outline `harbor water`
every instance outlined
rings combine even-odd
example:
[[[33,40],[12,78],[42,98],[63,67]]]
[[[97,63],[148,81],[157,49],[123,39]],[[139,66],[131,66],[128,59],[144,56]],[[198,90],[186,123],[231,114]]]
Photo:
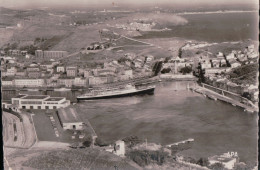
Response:
[[[194,139],[191,149],[182,152],[181,154],[195,158],[206,157],[227,152],[237,152],[241,161],[250,164],[254,164],[257,159],[257,138],[258,130],[257,125],[258,115],[245,112],[242,109],[220,101],[216,101],[206,98],[202,95],[187,90],[188,82],[162,82],[157,84],[154,95],[149,95],[110,99],[91,101],[84,101],[73,105],[78,108],[81,117],[89,120],[95,130],[97,135],[108,141],[114,141],[131,135],[135,135],[145,141],[146,138],[148,142],[160,143],[164,145],[192,138]],[[76,96],[84,92],[56,92],[50,91],[48,92],[24,92],[22,93],[41,94],[47,94],[53,96],[63,96],[76,103]],[[6,100],[19,93],[16,91],[2,91],[3,99]],[[188,86],[192,86],[191,81]]]

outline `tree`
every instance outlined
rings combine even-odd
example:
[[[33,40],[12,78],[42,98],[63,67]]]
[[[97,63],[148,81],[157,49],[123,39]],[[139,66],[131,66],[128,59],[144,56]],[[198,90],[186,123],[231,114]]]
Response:
[[[221,163],[217,162],[217,163],[212,164],[209,168],[213,170],[224,170],[224,165]]]
[[[180,72],[183,74],[191,73],[192,69],[192,68],[188,66],[184,66],[186,67],[181,68]]]
[[[171,68],[164,68],[161,72],[162,74],[169,73],[171,70]]]
[[[200,158],[197,162],[198,165],[203,166],[208,166],[209,164],[209,162],[207,158]]]
[[[182,49],[180,47],[178,51],[178,55],[181,59],[182,55]]]
[[[90,147],[92,143],[92,139],[93,138],[89,137],[82,143],[84,145],[82,146]]]
[[[95,144],[96,145],[101,147],[105,146],[108,146],[110,144],[103,139],[99,137],[97,139],[96,137]]]

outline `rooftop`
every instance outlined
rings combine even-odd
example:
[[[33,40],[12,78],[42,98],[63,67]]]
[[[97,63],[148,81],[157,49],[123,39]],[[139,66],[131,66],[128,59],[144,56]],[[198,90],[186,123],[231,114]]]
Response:
[[[62,123],[69,123],[82,122],[82,121],[79,116],[75,108],[70,108],[66,107],[68,108],[62,108],[58,109],[58,114],[60,119]]]
[[[44,99],[50,96],[46,95],[25,95],[27,96],[21,98],[26,99]]]
[[[16,98],[21,98],[27,95],[25,94],[20,94],[15,97]]]
[[[61,97],[51,97],[45,100],[46,101],[59,101],[65,98]]]

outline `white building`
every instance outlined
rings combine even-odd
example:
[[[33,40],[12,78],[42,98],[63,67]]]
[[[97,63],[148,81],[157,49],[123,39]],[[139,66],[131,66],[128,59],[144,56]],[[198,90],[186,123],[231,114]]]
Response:
[[[14,79],[14,83],[13,84],[17,87],[42,87],[46,84],[45,83],[44,79]]]
[[[58,116],[64,130],[70,129],[73,130],[82,130],[84,125],[83,121],[82,120],[79,116],[76,110],[74,109],[76,108],[62,108],[58,109]]]
[[[13,86],[13,81],[11,80],[2,80],[2,86]]]
[[[119,140],[118,142],[117,140],[114,146],[114,152],[112,152],[118,156],[124,157],[125,155],[125,145],[124,141]]]
[[[66,107],[70,105],[70,101],[63,97],[51,97],[48,95],[33,95],[21,94],[11,99],[12,103],[13,104],[17,106],[18,106],[19,109],[56,109]]]
[[[235,164],[238,160],[238,156],[234,154],[234,156],[232,153],[232,155],[229,153],[224,153],[223,155],[217,156],[218,155],[208,158],[210,165],[217,163],[219,163],[223,164],[225,168],[229,169],[233,169]]]
[[[234,62],[232,63],[231,64],[231,68],[235,68],[240,66],[242,65],[238,62]]]
[[[79,77],[76,77],[74,81],[74,85],[77,86],[86,86],[87,80]]]
[[[57,66],[57,72],[61,72],[64,73],[65,71],[65,67],[63,66]]]

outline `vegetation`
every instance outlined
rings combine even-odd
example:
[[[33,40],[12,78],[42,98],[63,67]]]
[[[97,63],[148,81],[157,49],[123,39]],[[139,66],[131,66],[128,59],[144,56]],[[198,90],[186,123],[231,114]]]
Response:
[[[180,72],[185,75],[186,74],[188,74],[192,72],[192,68],[190,66],[186,66],[186,67],[181,68]]]
[[[35,55],[35,50],[36,50],[39,48],[33,45],[27,45],[29,46],[24,46],[19,49],[22,50],[26,50],[28,54]]]
[[[165,162],[167,157],[167,153],[160,150],[161,151],[157,151],[139,150],[135,150],[128,153],[127,156],[128,157],[140,166],[143,167],[148,165],[152,163],[157,163],[155,164],[161,165]]]
[[[200,83],[201,83],[205,82],[205,75],[204,77],[205,73],[205,69],[202,69],[201,64],[202,63],[199,63],[197,68],[196,69],[193,73],[195,76],[199,78],[198,81]]]
[[[198,165],[203,166],[208,166],[209,164],[209,162],[207,158],[200,158],[197,162]]]
[[[93,141],[91,137],[88,137],[82,144],[84,145],[82,146],[89,147],[90,147],[92,143],[92,141]]]
[[[72,149],[46,152],[42,152],[39,156],[35,156],[29,159],[22,164],[22,166],[30,167],[34,169],[65,169],[69,170],[80,169],[100,169],[115,170],[114,166],[116,165],[119,169],[137,169],[126,162],[128,161],[115,155],[114,155],[107,152],[102,152],[98,150],[94,149],[87,148],[85,149]]]
[[[142,142],[137,136],[131,136],[127,137],[123,139],[122,139],[125,143],[125,144],[129,146],[127,147],[132,147],[136,145],[137,144],[138,144]]]
[[[238,67],[234,69],[230,72],[228,74],[231,80],[232,81],[238,84],[255,84],[256,82],[256,75],[258,71],[258,63],[254,63],[254,64],[245,65],[241,67]]]
[[[163,74],[171,72],[171,68],[165,68],[160,72]]]
[[[224,170],[224,165],[221,163],[214,163],[216,164],[211,164],[213,165],[209,166],[210,169],[215,170]]]
[[[102,147],[110,145],[109,144],[109,143],[103,139],[99,137],[97,139],[96,137],[95,144],[96,145]]]

